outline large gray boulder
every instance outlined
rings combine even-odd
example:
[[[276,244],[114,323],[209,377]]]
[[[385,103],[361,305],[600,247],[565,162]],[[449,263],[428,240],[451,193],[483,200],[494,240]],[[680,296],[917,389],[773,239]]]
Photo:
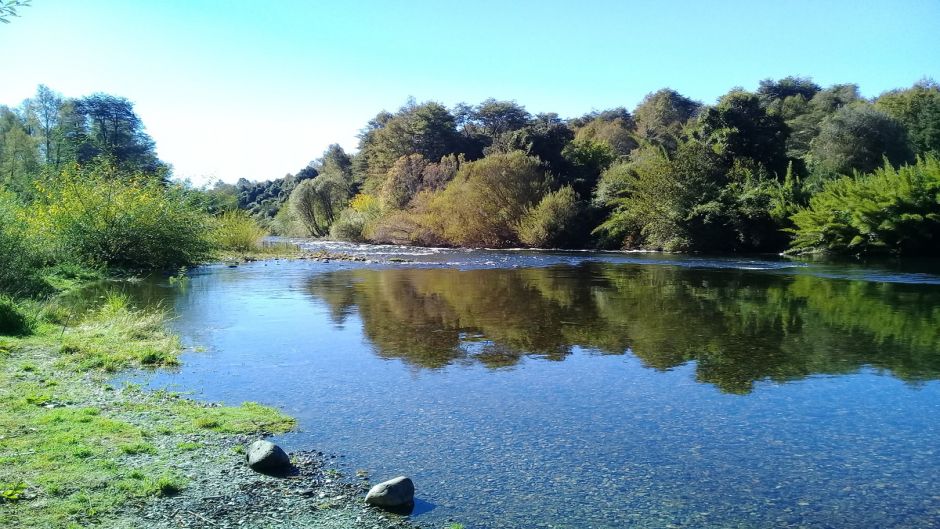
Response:
[[[277,472],[287,470],[290,466],[290,460],[288,455],[278,446],[271,442],[263,440],[259,440],[250,445],[247,452],[247,461],[250,468],[260,472]]]
[[[414,485],[411,479],[405,476],[402,476],[377,484],[370,489],[366,497],[366,503],[380,507],[389,508],[403,507],[413,503],[415,490]]]

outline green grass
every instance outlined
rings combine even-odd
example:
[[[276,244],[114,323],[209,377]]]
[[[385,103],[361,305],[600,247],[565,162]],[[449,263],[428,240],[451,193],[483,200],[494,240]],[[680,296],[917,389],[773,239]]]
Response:
[[[36,528],[43,527],[106,527],[129,502],[152,501],[184,491],[187,479],[170,465],[171,459],[204,457],[203,444],[191,440],[238,434],[286,431],[294,426],[293,420],[269,408],[251,402],[240,406],[208,406],[171,393],[144,391],[132,384],[115,390],[106,384],[110,374],[119,369],[176,365],[180,351],[179,339],[165,330],[165,314],[131,308],[123,297],[110,296],[100,308],[76,318],[69,326],[38,320],[33,336],[0,337],[0,527]]]

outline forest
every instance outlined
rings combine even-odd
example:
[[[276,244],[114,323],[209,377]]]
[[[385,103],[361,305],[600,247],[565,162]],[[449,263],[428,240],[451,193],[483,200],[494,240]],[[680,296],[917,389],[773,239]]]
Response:
[[[708,106],[667,88],[649,94],[632,110],[616,108],[565,119],[551,112],[533,115],[517,102],[490,99],[474,105],[409,101],[395,112],[380,111],[361,131],[357,153],[347,153],[337,144],[295,175],[260,183],[219,184],[214,191],[231,196],[273,232],[286,235],[323,237],[368,242],[440,246],[593,248],[728,252],[818,252],[908,255],[937,254],[934,237],[939,227],[940,85],[928,79],[866,100],[854,84],[841,84],[823,88],[806,78],[763,79],[754,93],[736,87]]]
[[[380,111],[360,132],[358,149],[352,154],[335,144],[297,173],[264,182],[217,183],[200,188],[174,178],[171,166],[157,157],[155,145],[129,99],[101,93],[70,99],[41,84],[34,96],[14,107],[0,106],[0,291],[26,290],[36,270],[76,265],[134,270],[170,269],[200,262],[220,249],[254,248],[265,233],[425,246],[588,248],[698,252],[826,252],[853,255],[937,255],[940,212],[940,84],[927,80],[868,99],[851,83],[823,88],[805,77],[761,80],[755,92],[736,87],[709,106],[667,88],[648,94],[634,109],[614,108],[567,119],[553,113],[532,114],[517,102],[489,99],[475,105],[409,101],[395,112]]]

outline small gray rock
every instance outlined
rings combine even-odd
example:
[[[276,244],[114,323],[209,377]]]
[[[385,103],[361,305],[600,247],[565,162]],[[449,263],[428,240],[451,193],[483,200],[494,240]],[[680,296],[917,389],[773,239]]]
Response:
[[[259,440],[250,445],[247,452],[247,461],[250,468],[260,472],[274,472],[284,470],[290,466],[290,460],[288,455],[277,445],[269,441]]]
[[[415,490],[414,485],[411,479],[405,476],[402,476],[377,484],[370,489],[366,497],[366,503],[381,507],[392,508],[405,506],[413,503]]]

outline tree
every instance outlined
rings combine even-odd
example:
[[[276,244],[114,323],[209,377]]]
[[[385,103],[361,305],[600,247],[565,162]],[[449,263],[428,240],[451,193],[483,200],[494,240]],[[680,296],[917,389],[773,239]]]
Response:
[[[475,107],[471,115],[471,121],[479,126],[483,134],[493,139],[504,133],[519,130],[529,123],[531,117],[524,107],[513,101],[501,101],[491,98],[484,101]]]
[[[146,134],[142,121],[134,111],[132,102],[124,98],[101,93],[97,93],[80,99],[75,102],[75,112],[84,119],[85,130],[72,139],[77,143],[76,153],[79,163],[87,163],[101,156],[110,158],[121,170],[164,175],[168,170],[167,166],[157,158],[154,141]]]
[[[575,140],[595,140],[607,143],[617,156],[626,156],[639,145],[635,138],[636,126],[630,114],[624,109],[615,109],[598,113],[596,112],[569,122],[571,126],[576,127]]]
[[[857,103],[841,108],[822,122],[819,135],[812,141],[810,156],[819,170],[840,174],[849,174],[853,171],[870,172],[882,164],[883,158],[887,158],[891,163],[896,164],[912,160],[912,154],[907,142],[907,133],[901,124],[890,116],[867,103]]]
[[[421,154],[415,154],[401,157],[389,171],[382,189],[381,197],[385,206],[394,209],[404,209],[411,200],[422,188],[424,173],[428,166],[428,163]]]
[[[809,78],[789,76],[779,80],[765,79],[759,82],[759,87],[756,93],[760,99],[763,106],[768,107],[768,110],[772,112],[772,107],[787,98],[797,96],[807,101],[813,98],[822,88]]]
[[[301,182],[292,192],[289,200],[292,207],[305,228],[308,234],[317,237],[323,237],[329,234],[330,227],[349,198],[349,188],[346,183],[334,177],[319,177]]]
[[[574,230],[578,211],[578,199],[574,190],[569,186],[565,186],[554,192],[546,194],[536,206],[528,208],[519,225],[518,232],[520,241],[531,247],[556,247],[572,242],[568,240]]]
[[[31,193],[31,180],[38,173],[40,166],[36,139],[30,135],[25,122],[18,114],[7,107],[0,105],[0,185],[6,186],[22,195]]]
[[[380,186],[385,174],[400,157],[419,153],[427,160],[438,160],[448,154],[453,153],[458,143],[458,138],[454,116],[441,104],[434,102],[418,104],[411,100],[395,114],[380,113],[360,135],[360,158],[358,171],[366,174],[357,175],[366,181],[367,190],[371,191]]]
[[[704,143],[723,156],[730,162],[735,159],[746,158],[765,167],[771,174],[777,174],[782,180],[787,164],[786,151],[787,127],[780,117],[769,115],[761,104],[757,95],[740,90],[735,90],[722,97],[716,106],[708,108],[699,116],[697,134]]]
[[[890,91],[883,94],[876,100],[875,106],[900,122],[907,130],[910,143],[916,154],[940,156],[940,85],[930,80],[924,80],[907,89]]]
[[[674,150],[678,144],[684,124],[697,114],[702,104],[685,97],[672,89],[662,89],[656,92],[648,94],[633,112],[638,138],[651,144],[664,147],[668,150]]]
[[[569,171],[560,179],[565,183],[571,186],[580,200],[589,200],[602,172],[606,170],[617,158],[615,152],[609,143],[600,140],[588,139],[576,139],[566,145],[562,152],[569,165]]]
[[[17,9],[23,7],[27,7],[31,5],[31,0],[0,0],[0,23],[9,24],[11,18],[19,16]]]
[[[59,125],[59,115],[62,110],[62,96],[50,90],[48,86],[40,84],[36,92],[36,117],[39,122],[40,154],[44,163],[57,167],[59,163],[53,146],[56,141],[55,134]]]
[[[509,153],[494,154],[479,160],[463,164],[454,179],[431,205],[431,214],[443,224],[443,237],[455,244],[468,246],[503,247],[518,244],[518,225],[528,209],[539,201],[548,190],[548,182],[539,160],[520,151]]]

